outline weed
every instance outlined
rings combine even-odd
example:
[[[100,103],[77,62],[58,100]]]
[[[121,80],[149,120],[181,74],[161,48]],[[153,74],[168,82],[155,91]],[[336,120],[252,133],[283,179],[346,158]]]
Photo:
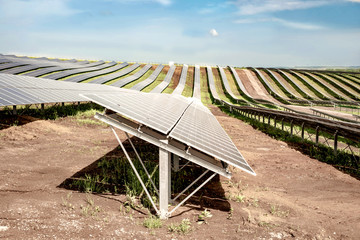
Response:
[[[87,216],[89,215],[94,217],[95,216],[101,211],[100,207],[95,205],[94,201],[88,193],[85,200],[86,204],[85,206],[81,205],[80,207],[82,215]]]
[[[190,232],[191,228],[191,223],[189,219],[183,219],[180,224],[176,225],[177,224],[170,224],[170,226],[168,226],[168,231],[170,232],[174,232],[180,234],[186,234]]]
[[[243,195],[238,195],[235,197],[235,201],[238,202],[243,203],[245,200],[245,196]]]
[[[73,204],[69,202],[72,196],[72,195],[71,191],[70,193],[68,193],[66,198],[64,199],[62,196],[62,203],[63,201],[62,205],[68,209],[71,210],[75,209],[74,208]]]
[[[159,220],[159,218],[152,215],[149,217],[144,219],[143,226],[145,226],[145,227],[150,229],[161,228],[162,226],[162,222],[160,218]]]
[[[210,211],[209,211],[206,209],[200,213],[198,217],[198,224],[207,223],[206,219],[209,218],[211,218],[213,216]]]
[[[231,220],[233,216],[234,209],[232,208],[230,208],[230,210],[228,214],[227,219]]]
[[[289,214],[289,210],[284,211],[279,209],[280,208],[274,205],[271,205],[270,209],[270,213],[273,215],[280,217],[287,217]]]

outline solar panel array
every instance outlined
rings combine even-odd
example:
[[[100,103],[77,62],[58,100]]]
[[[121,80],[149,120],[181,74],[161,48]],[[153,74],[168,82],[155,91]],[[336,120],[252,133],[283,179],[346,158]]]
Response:
[[[124,63],[118,64],[111,67],[106,68],[102,70],[97,71],[89,72],[71,77],[64,80],[64,81],[73,82],[80,82],[94,77],[110,73],[117,71],[129,65],[125,61]]]
[[[148,78],[133,86],[131,89],[134,90],[140,91],[150,84],[155,81],[155,80],[161,72],[164,67],[164,66],[160,64],[155,70]]]
[[[302,92],[307,98],[311,99],[312,97],[303,90],[305,89],[302,89],[302,87],[298,85],[295,81],[292,80],[290,74],[284,71],[278,69],[278,71],[286,77],[291,84],[295,86],[300,90],[302,91]]]
[[[284,84],[283,83],[271,70],[268,70],[269,74],[274,78],[275,78],[278,83],[289,93],[295,98],[296,98],[295,94]]]
[[[218,101],[221,101],[219,96],[216,90],[215,82],[214,79],[212,71],[212,68],[209,66],[205,67],[207,68],[207,72],[209,84],[210,92],[213,98]]]
[[[29,65],[25,63],[15,62],[8,62],[10,63],[5,63],[0,65],[0,71],[3,70],[12,68],[20,66]]]
[[[22,105],[31,104],[66,102],[70,102],[87,101],[87,99],[79,95],[85,93],[92,93],[96,92],[101,93],[105,92],[110,93],[119,93],[126,92],[126,90],[104,85],[98,85],[82,84],[51,80],[24,76],[5,74],[0,74],[0,106]]]
[[[121,77],[128,74],[133,71],[141,65],[137,63],[136,63],[132,65],[127,67],[124,69],[118,72],[116,72],[103,76],[89,82],[89,83],[102,84],[107,82]]]
[[[131,82],[136,80],[143,76],[152,66],[153,65],[148,64],[144,66],[144,67],[134,74],[130,76],[115,82],[110,85],[117,87],[122,87],[126,85]]]
[[[175,71],[176,67],[175,65],[171,65],[170,69],[168,70],[167,75],[166,75],[164,80],[151,91],[153,93],[161,93],[170,83],[173,75]]]
[[[182,70],[179,82],[177,86],[173,92],[172,94],[177,94],[181,95],[185,87],[186,80],[187,76],[188,69],[188,65],[184,64]]]
[[[194,86],[193,97],[198,99],[201,100],[201,94],[200,87],[201,89],[200,78],[200,67],[197,65],[195,65],[194,78]]]
[[[236,100],[237,99],[239,98],[236,96],[235,95],[231,89],[231,88],[226,75],[223,68],[219,66],[218,67],[220,74],[220,76],[224,85],[226,91],[232,98]]]
[[[230,67],[230,69],[237,83],[237,84],[242,92],[249,98],[251,99],[252,98],[250,94],[247,91],[238,74],[234,68],[232,67]]]
[[[104,69],[110,67],[111,67],[117,64],[116,62],[112,62],[108,63],[102,64],[98,66],[82,68],[69,70],[59,72],[51,74],[46,76],[47,79],[59,79],[73,75],[77,74],[82,73],[90,72]]]

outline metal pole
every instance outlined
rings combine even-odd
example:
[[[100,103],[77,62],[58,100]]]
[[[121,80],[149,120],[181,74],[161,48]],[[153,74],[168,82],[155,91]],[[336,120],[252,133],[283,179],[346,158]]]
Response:
[[[282,118],[281,123],[281,128],[283,132],[284,129],[284,118]]]
[[[173,199],[171,200],[174,201],[179,197],[186,191],[194,184],[199,180],[208,172],[210,171],[208,170],[207,170],[202,174],[194,181],[188,186],[180,193]]]
[[[173,170],[176,172],[180,171],[179,170],[179,156],[178,156],[174,154],[172,154],[173,166]]]
[[[293,134],[293,120],[291,120],[290,125],[290,136],[294,135]]]
[[[319,126],[317,126],[316,129],[316,142],[315,142],[317,146],[319,142]]]
[[[17,115],[17,112],[16,105],[13,105],[13,115]]]
[[[116,132],[112,126],[110,126],[117,140],[123,151],[129,162],[139,181],[147,195],[155,210],[159,215],[160,213],[153,200],[151,197],[151,196],[141,178],[133,163],[121,141]]]
[[[301,128],[302,126],[301,135],[303,141],[304,139],[304,128],[305,124],[303,122],[302,124]]]
[[[159,195],[159,192],[148,171],[147,170],[142,160],[131,140],[127,132],[125,132],[126,135],[133,149],[134,150],[137,157],[145,172],[152,184],[157,194]]]
[[[338,132],[337,129],[334,135],[334,154],[337,155],[338,141]]]
[[[185,202],[194,194],[202,187],[214,177],[217,173],[213,173],[210,177],[199,186],[190,194],[181,202],[173,209],[169,212],[169,216],[170,215],[179,207]]]
[[[159,205],[160,211],[160,218],[163,219],[167,219],[169,215],[168,214],[168,206],[171,199],[171,162],[170,153],[167,151],[161,148],[159,148],[159,180],[160,184],[159,189],[160,196],[159,197],[160,207]]]

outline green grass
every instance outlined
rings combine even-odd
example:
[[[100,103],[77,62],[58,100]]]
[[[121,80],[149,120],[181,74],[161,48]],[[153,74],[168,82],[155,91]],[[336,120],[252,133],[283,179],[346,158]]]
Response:
[[[189,219],[183,219],[180,224],[171,224],[168,227],[169,232],[172,232],[180,234],[186,234],[190,232],[191,230],[191,223]]]
[[[143,226],[147,227],[145,228],[153,229],[160,228],[162,227],[162,223],[161,219],[158,218],[154,216],[151,216],[147,218],[146,217],[143,223]]]
[[[231,99],[226,96],[224,92],[223,86],[218,69],[216,68],[212,68],[213,75],[215,84],[216,90],[218,94],[220,99],[228,102],[232,102]]]
[[[200,71],[201,72],[200,77],[200,83],[201,95],[201,99],[202,103],[206,106],[208,106],[212,104],[211,95],[209,91],[207,75],[206,68],[201,68]]]
[[[226,107],[221,106],[220,109],[229,115],[236,118],[248,123],[255,128],[263,132],[276,139],[286,142],[294,148],[309,156],[318,160],[329,164],[340,170],[350,174],[360,179],[360,167],[358,163],[360,156],[354,156],[342,150],[338,150],[336,155],[332,148],[321,144],[316,145],[315,143],[308,140],[301,139],[301,137],[294,135],[291,136],[290,133],[274,127],[267,124],[267,120],[263,123],[258,121],[235,113],[231,113]],[[340,136],[338,141],[348,142],[354,145],[355,147],[360,148],[360,143],[355,143],[347,139],[342,139],[342,141]],[[331,138],[331,134],[327,134],[327,137]]]
[[[188,97],[192,97],[193,93],[194,81],[194,67],[189,67],[188,70],[187,76],[184,89],[182,93],[183,96]]]

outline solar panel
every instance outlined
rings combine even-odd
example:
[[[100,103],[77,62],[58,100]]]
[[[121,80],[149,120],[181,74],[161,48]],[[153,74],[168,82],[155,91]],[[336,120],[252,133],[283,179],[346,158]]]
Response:
[[[200,78],[200,67],[197,65],[195,65],[194,78],[194,86],[193,97],[201,100]]]
[[[230,67],[230,69],[238,85],[241,90],[248,98],[252,99],[251,95],[248,93],[239,76],[235,69],[232,67]]]
[[[23,74],[23,75],[28,76],[38,77],[47,74],[52,73],[58,71],[60,71],[72,69],[83,68],[92,67],[100,65],[104,63],[103,61],[98,61],[100,62],[96,62],[87,64],[82,64],[66,62],[66,63],[59,62],[58,66],[52,67],[49,68],[36,70],[28,73]]]
[[[276,79],[276,81],[278,81],[281,86],[289,93],[294,97],[296,98],[293,92],[284,84],[283,83],[272,71],[268,69],[268,71],[272,77]]]
[[[98,66],[82,68],[68,70],[55,73],[51,74],[46,76],[47,79],[59,79],[76,74],[101,70],[106,68],[111,67],[117,64],[116,62],[109,62],[111,63],[102,64]]]
[[[87,99],[78,94],[91,93],[121,93],[129,91],[105,85],[98,85],[82,84],[38,78],[24,76],[5,74],[0,74],[0,106],[36,104],[43,103],[87,101]]]
[[[186,80],[187,76],[188,69],[188,65],[184,64],[182,70],[179,82],[177,86],[173,92],[171,93],[173,94],[177,94],[181,95],[185,87]]]
[[[215,83],[212,71],[212,68],[209,66],[205,67],[207,68],[207,72],[209,84],[210,92],[213,98],[218,101],[221,101],[219,96],[216,90]]]
[[[155,80],[161,72],[164,67],[164,66],[160,64],[155,70],[148,78],[133,86],[131,89],[134,90],[140,91],[150,84],[155,81]]]
[[[167,135],[167,137],[172,143],[172,139],[191,148],[201,152],[207,156],[212,156],[219,160],[242,169],[245,171],[255,175],[254,172],[237,149],[219,123],[209,110],[202,104],[200,100],[193,98],[186,98],[180,95],[161,94],[155,93],[129,92],[116,95],[112,94],[85,94],[84,96],[90,100],[111,110],[122,115],[128,119]]]
[[[28,65],[25,63],[15,62],[12,62],[8,63],[4,63],[0,65],[0,71],[3,70],[16,67],[21,66]]]
[[[144,66],[144,67],[134,74],[130,76],[115,82],[111,84],[111,86],[120,87],[122,87],[133,81],[134,81],[138,79],[146,73],[152,66],[153,65],[148,64]]]
[[[100,77],[96,79],[89,82],[90,83],[100,84],[105,83],[107,82],[123,76],[128,74],[133,71],[141,65],[137,63],[134,64],[122,70],[121,71],[106,75],[107,76]]]
[[[199,150],[229,164],[240,168],[254,175],[254,172],[237,149],[219,123],[209,110],[198,100],[196,100],[188,107],[179,121],[169,135],[170,137],[182,142],[189,146]]]
[[[218,67],[222,81],[226,91],[232,98],[236,100],[237,99],[239,98],[235,95],[231,89],[229,82],[223,68],[219,66]]]
[[[0,72],[2,73],[13,74],[17,74],[33,70],[41,68],[51,67],[55,65],[53,64],[39,64],[35,65],[29,65],[21,66],[9,69],[7,69]]]
[[[129,64],[125,62],[124,63],[118,64],[116,65],[102,70],[90,72],[79,75],[74,76],[66,79],[63,81],[76,82],[80,82],[85,80],[91,78],[102,75],[114,72],[119,70],[127,66]]]
[[[121,95],[107,94],[90,94],[84,95],[92,101],[114,111],[152,128],[162,133],[167,134],[172,129],[191,101],[190,99],[182,98],[175,98],[167,94],[157,94],[141,93],[129,90],[132,92],[126,93],[122,93]]]
[[[175,65],[171,65],[170,69],[168,70],[167,75],[166,75],[164,80],[151,91],[151,93],[161,93],[170,83],[173,75],[175,71],[176,67]]]

